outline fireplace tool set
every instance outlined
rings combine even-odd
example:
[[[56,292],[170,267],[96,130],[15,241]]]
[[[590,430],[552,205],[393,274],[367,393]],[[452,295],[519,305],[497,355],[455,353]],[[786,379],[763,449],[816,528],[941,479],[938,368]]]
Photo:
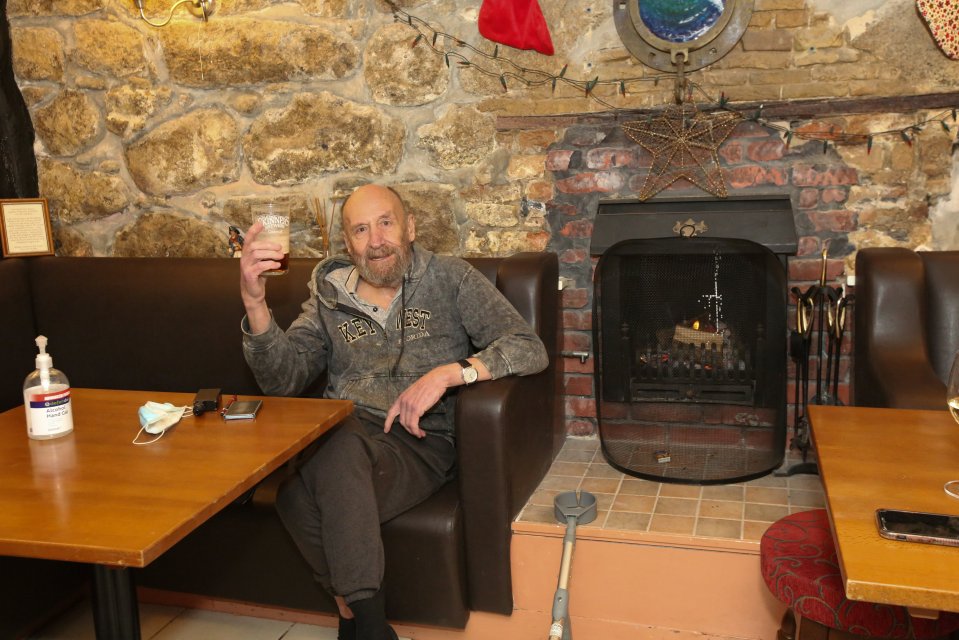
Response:
[[[838,395],[841,350],[845,332],[848,306],[853,300],[853,295],[847,295],[842,286],[833,287],[826,284],[826,249],[822,253],[822,268],[819,282],[803,291],[798,287],[792,287],[791,292],[796,298],[796,328],[790,333],[790,355],[795,364],[794,434],[789,447],[800,451],[803,462],[792,466],[776,475],[792,475],[798,473],[819,473],[816,464],[806,460],[811,445],[807,412],[809,403],[821,405],[842,405]],[[810,394],[812,379],[809,362],[815,359],[815,392]],[[811,352],[814,333],[816,337],[815,353]]]

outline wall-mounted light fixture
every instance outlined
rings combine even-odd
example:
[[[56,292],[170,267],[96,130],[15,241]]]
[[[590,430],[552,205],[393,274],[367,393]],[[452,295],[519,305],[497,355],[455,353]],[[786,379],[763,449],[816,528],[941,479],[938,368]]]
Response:
[[[164,26],[170,22],[176,9],[181,5],[186,4],[190,5],[187,9],[196,16],[201,18],[206,22],[215,10],[215,0],[179,0],[170,8],[168,17],[161,22],[154,22],[147,18],[144,12],[144,0],[134,0],[142,19],[153,27],[160,27]]]

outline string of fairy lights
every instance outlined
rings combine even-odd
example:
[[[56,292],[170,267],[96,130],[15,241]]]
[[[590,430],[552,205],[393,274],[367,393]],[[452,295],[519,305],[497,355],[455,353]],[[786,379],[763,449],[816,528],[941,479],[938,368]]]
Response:
[[[526,67],[500,54],[500,45],[495,45],[491,53],[474,46],[455,36],[432,27],[428,22],[405,11],[390,0],[386,0],[391,6],[395,20],[407,25],[416,32],[410,47],[425,46],[444,58],[446,66],[469,69],[498,80],[505,92],[517,84],[530,88],[549,86],[554,94],[558,85],[565,85],[583,92],[584,97],[592,100],[613,112],[627,112],[602,95],[611,90],[623,98],[629,95],[631,88],[641,83],[652,83],[657,86],[664,81],[678,82],[677,97],[685,94],[684,101],[692,101],[696,95],[701,96],[708,109],[729,112],[778,132],[787,146],[795,139],[822,142],[824,154],[831,144],[865,144],[870,153],[875,140],[884,137],[894,137],[911,146],[918,135],[928,126],[939,126],[946,134],[953,136],[953,128],[957,123],[957,107],[945,109],[935,115],[903,127],[867,132],[848,132],[829,128],[821,130],[806,130],[784,125],[764,117],[762,106],[747,113],[732,105],[725,93],[718,99],[709,95],[701,85],[686,78],[681,74],[666,73],[650,76],[638,76],[603,80],[598,76],[585,80],[567,76],[568,63],[557,73]],[[477,61],[478,58],[497,63],[506,68],[493,69]],[[953,147],[959,145],[959,140],[953,137]]]

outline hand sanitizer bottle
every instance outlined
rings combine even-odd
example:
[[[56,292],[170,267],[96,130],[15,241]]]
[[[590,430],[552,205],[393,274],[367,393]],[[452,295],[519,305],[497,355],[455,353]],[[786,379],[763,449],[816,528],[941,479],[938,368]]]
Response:
[[[28,437],[35,439],[49,439],[65,435],[73,431],[73,421],[69,382],[62,372],[53,368],[52,357],[46,352],[47,338],[41,335],[35,339],[40,352],[36,359],[36,370],[27,376],[23,387]]]

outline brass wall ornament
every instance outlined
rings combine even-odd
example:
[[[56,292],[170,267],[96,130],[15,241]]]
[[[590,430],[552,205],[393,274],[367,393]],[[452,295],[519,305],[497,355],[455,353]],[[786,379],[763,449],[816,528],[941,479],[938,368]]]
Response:
[[[726,55],[740,39],[748,26],[753,10],[753,0],[613,0],[614,21],[621,40],[633,56],[644,64],[658,70],[668,72],[689,72],[709,65]]]
[[[708,230],[708,226],[703,219],[697,223],[691,218],[689,218],[684,222],[677,220],[673,228],[673,232],[682,237],[694,237],[698,235],[703,234]]]

